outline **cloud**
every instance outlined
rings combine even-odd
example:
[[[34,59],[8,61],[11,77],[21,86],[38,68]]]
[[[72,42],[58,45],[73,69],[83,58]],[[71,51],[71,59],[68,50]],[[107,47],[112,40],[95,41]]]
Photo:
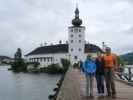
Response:
[[[42,43],[47,42],[48,44],[52,43],[56,43],[60,40],[66,41],[67,39],[67,27],[71,25],[71,20],[73,19],[74,15],[75,6],[75,2],[71,0],[15,0],[0,0],[0,46],[1,46],[0,50],[0,54],[2,55],[6,55],[13,56],[14,53],[18,47],[22,48],[23,53],[25,54],[29,52],[40,45]],[[81,17],[83,21],[83,25],[86,26],[86,40],[90,42],[99,46],[100,46],[103,41],[107,44],[113,48],[114,52],[119,53],[124,53],[130,51],[128,50],[133,51],[132,42],[127,42],[133,40],[132,35],[132,30],[133,22],[132,18],[133,14],[133,4],[132,0],[96,0],[79,0],[78,3],[79,3],[80,17]]]

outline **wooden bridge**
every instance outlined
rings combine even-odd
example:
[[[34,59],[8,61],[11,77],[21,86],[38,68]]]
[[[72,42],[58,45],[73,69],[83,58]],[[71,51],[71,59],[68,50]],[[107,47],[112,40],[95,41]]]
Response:
[[[70,68],[67,73],[64,80],[58,95],[57,98],[57,100],[100,100],[98,99],[103,100],[133,100],[133,83],[131,78],[133,75],[131,73],[131,68],[133,67],[129,67],[128,70],[130,74],[120,73],[116,73],[116,79],[115,81],[117,94],[115,99],[111,98],[112,97],[107,97],[105,93],[105,96],[101,97],[98,96],[96,86],[96,81],[94,85],[95,86],[94,91],[94,98],[87,98],[85,95],[85,93],[86,83],[84,74],[77,69]]]

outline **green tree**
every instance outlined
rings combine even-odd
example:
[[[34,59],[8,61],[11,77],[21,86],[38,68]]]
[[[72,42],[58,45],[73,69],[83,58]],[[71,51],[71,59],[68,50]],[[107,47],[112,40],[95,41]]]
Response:
[[[118,63],[118,65],[124,66],[124,59],[123,61],[122,57],[118,56],[120,57],[117,57]]]
[[[118,56],[117,58],[119,69],[120,72],[123,72],[124,70],[124,64],[125,66],[124,61],[122,58],[123,57]]]
[[[12,65],[12,70],[15,71],[19,72],[22,71],[27,71],[27,68],[23,58],[22,57],[22,52],[20,48],[18,48],[14,56],[14,63]]]
[[[63,67],[64,73],[67,71],[70,65],[70,61],[67,59],[62,58],[61,61]]]

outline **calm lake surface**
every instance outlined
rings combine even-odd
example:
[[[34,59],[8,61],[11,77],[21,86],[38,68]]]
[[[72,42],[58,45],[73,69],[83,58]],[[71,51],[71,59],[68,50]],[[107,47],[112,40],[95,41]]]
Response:
[[[53,94],[53,88],[57,87],[56,86],[57,81],[60,79],[60,76],[58,75],[39,74],[19,73],[13,73],[12,71],[8,71],[7,68],[11,67],[9,66],[0,66],[0,100],[49,100],[48,97],[49,94]]]

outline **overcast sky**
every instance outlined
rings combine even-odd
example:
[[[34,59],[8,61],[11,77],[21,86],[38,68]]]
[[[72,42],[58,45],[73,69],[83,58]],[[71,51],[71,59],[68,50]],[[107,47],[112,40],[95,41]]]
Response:
[[[49,44],[54,43],[58,43],[59,40],[63,40],[64,42],[67,40],[68,28],[71,24],[71,21],[74,17],[74,11],[76,6],[76,2],[78,2],[78,5],[80,13],[80,18],[82,18],[83,22],[83,24],[86,28],[86,40],[93,44],[95,44],[101,47],[103,40],[108,46],[112,47],[113,52],[120,54],[126,53],[132,51],[133,51],[133,0],[76,0],[22,0],[0,0],[0,55],[2,55],[13,56],[15,52],[18,47],[22,49],[24,55],[28,53],[37,47],[42,43],[44,44],[46,42]]]

